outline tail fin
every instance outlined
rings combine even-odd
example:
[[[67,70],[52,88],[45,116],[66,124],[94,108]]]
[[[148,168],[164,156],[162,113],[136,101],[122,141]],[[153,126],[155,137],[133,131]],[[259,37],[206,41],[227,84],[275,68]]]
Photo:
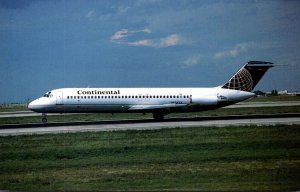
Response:
[[[274,66],[273,63],[269,62],[261,61],[250,61],[240,69],[226,84],[222,86],[222,88],[229,89],[240,90],[244,91],[251,92],[265,73],[268,69]]]

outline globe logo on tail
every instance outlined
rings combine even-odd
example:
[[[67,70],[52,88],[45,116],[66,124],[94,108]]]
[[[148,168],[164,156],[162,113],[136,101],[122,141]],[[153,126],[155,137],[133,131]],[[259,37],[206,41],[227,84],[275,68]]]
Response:
[[[253,81],[250,73],[246,68],[242,68],[222,87],[224,88],[238,90],[244,91],[251,92],[253,88]]]

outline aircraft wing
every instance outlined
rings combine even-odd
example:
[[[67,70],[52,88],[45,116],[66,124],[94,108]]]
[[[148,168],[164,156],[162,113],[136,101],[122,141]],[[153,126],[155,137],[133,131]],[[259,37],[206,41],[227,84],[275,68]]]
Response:
[[[180,104],[170,103],[170,104],[154,105],[135,105],[131,106],[128,110],[133,110],[131,111],[138,110],[147,110],[162,109],[176,107],[180,107],[187,106],[187,104]]]

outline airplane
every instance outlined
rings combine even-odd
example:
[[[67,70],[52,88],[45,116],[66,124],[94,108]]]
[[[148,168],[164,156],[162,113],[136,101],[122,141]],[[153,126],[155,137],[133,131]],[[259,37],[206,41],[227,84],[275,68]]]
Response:
[[[163,120],[165,115],[172,113],[185,112],[196,112],[215,109],[230,105],[253,97],[255,94],[251,92],[268,69],[274,66],[272,62],[260,61],[249,61],[227,82],[220,86],[209,88],[63,88],[52,90],[46,93],[41,97],[29,103],[28,108],[35,112],[42,113],[42,122],[47,123],[47,113],[129,113],[131,112],[152,113],[155,120]]]

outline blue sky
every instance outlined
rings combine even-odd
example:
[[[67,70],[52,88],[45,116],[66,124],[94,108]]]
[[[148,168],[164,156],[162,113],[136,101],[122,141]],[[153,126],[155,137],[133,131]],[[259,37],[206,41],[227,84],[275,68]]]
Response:
[[[245,63],[250,60],[264,60],[287,65],[273,68],[267,73],[255,89],[267,91],[274,89],[282,90],[287,89],[291,91],[300,90],[300,24],[300,1],[233,1],[145,0],[128,1],[106,0],[97,1],[71,0],[53,0],[49,1],[31,0],[0,0],[0,103],[19,102],[24,102],[28,99],[33,99],[52,89],[66,87],[205,87],[216,86],[224,83]]]

